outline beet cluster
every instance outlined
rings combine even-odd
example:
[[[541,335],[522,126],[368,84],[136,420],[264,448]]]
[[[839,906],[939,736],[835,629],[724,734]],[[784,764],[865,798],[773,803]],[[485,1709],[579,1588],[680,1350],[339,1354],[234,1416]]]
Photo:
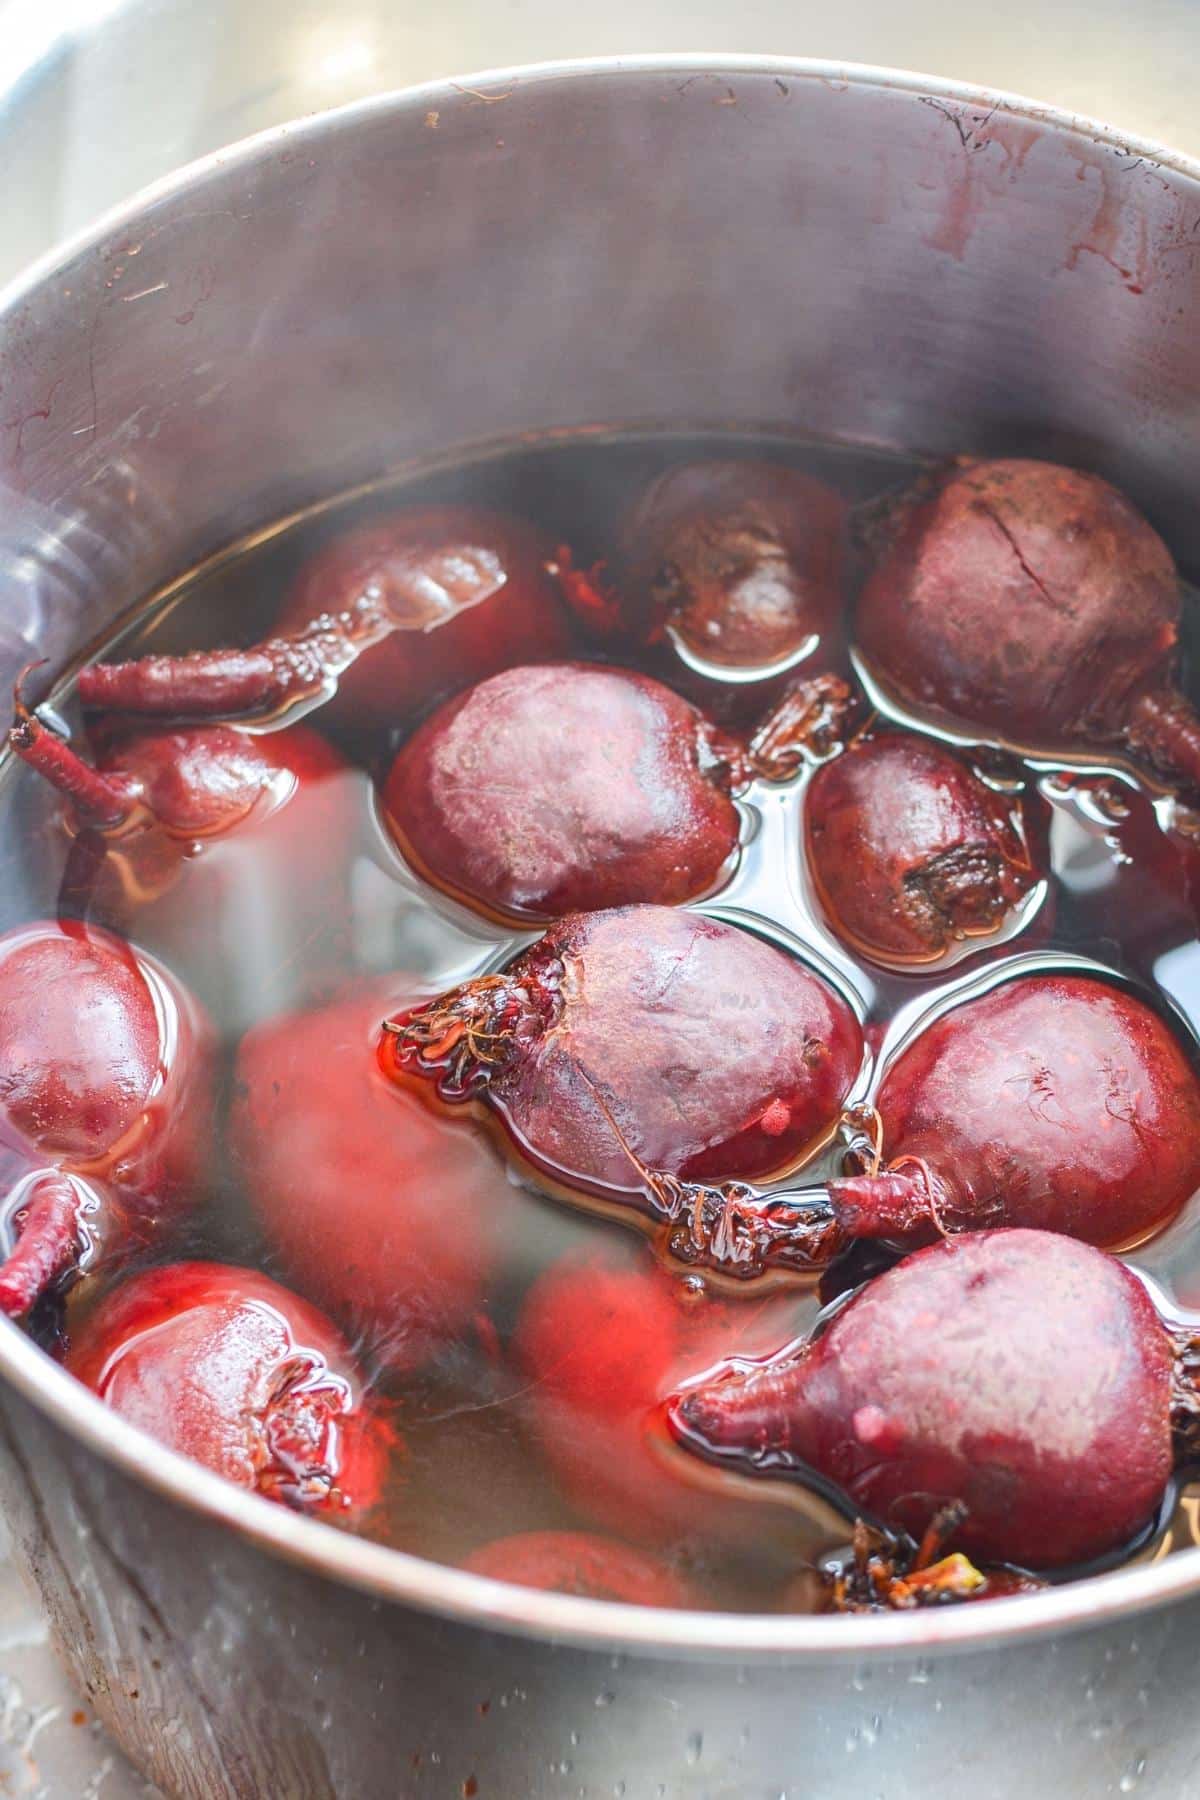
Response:
[[[459,1553],[470,1574],[577,1597],[682,1609],[710,1604],[717,1565],[805,1494],[853,1534],[849,1561],[795,1574],[774,1601],[856,1611],[955,1603],[1020,1593],[1146,1542],[1200,1438],[1199,1347],[1122,1256],[1187,1219],[1200,1179],[1200,1067],[1188,1028],[1122,956],[1055,956],[1057,884],[1044,762],[1109,759],[1158,798],[1200,788],[1200,727],[1180,684],[1181,585],[1169,549],[1128,499],[1095,475],[1033,460],[958,460],[853,519],[838,489],[781,461],[669,458],[579,539],[487,505],[423,503],[329,529],[278,597],[274,633],[258,643],[88,666],[77,681],[83,724],[69,733],[18,688],[10,745],[50,794],[32,856],[58,903],[0,940],[0,1309],[31,1326],[121,1418],[257,1496],[401,1542],[416,1445],[463,1366],[487,1367],[490,1399],[445,1414],[502,1409],[545,1477],[545,1504]],[[359,950],[355,909],[381,886],[428,924],[405,937],[413,962]],[[434,922],[457,933],[459,978],[440,990],[418,971]],[[537,1206],[579,1233],[567,1248],[520,1230]],[[208,1218],[218,1165],[237,1219]]]

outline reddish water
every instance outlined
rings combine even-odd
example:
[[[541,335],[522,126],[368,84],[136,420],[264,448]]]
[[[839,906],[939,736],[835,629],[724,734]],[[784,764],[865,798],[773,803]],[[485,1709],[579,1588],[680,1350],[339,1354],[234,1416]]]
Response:
[[[667,1321],[646,1352],[659,1355],[663,1390],[728,1349],[765,1352],[806,1331],[818,1305],[805,1283],[716,1295],[699,1279],[658,1270],[643,1236],[542,1195],[488,1137],[489,1181],[508,1218],[503,1253],[476,1318],[451,1349],[414,1377],[375,1376],[395,1402],[408,1453],[371,1532],[401,1547],[454,1563],[496,1536],[552,1528],[609,1528],[666,1556],[712,1605],[755,1610],[813,1605],[812,1561],[847,1538],[846,1519],[805,1491],[711,1490],[708,1473],[624,1457],[622,1442],[576,1418],[558,1421],[574,1446],[566,1474],[543,1455],[544,1403],[513,1356],[514,1326],[532,1284],[569,1252],[596,1252],[609,1280],[648,1281]],[[1170,1011],[1185,1038],[1200,1019],[1200,946],[1196,931],[1200,854],[1160,828],[1171,807],[1120,767],[1082,769],[993,754],[986,767],[993,782],[1038,789],[1052,860],[1050,891],[1035,894],[1010,936],[916,973],[883,974],[858,963],[831,932],[801,869],[802,776],[787,786],[756,786],[745,799],[742,851],[726,885],[700,908],[758,929],[823,972],[855,999],[876,1049],[874,1071],[930,1013],[1022,966],[1099,965]],[[346,846],[350,901],[345,917],[314,916],[281,853],[253,829],[207,846],[185,871],[188,913],[164,928],[148,912],[137,935],[189,983],[216,1015],[230,1059],[242,1032],[352,978],[407,971],[414,998],[500,965],[528,938],[486,921],[427,887],[404,867],[375,817],[371,769],[361,764],[342,779],[355,828]],[[629,488],[676,457],[762,450],[825,477],[857,500],[903,480],[905,462],[801,445],[667,439],[559,444],[487,458],[328,508],[201,570],[150,606],[105,653],[184,649],[251,640],[271,623],[281,589],[317,538],[395,498],[479,501],[529,516],[586,563],[604,553],[604,526]],[[54,911],[65,857],[55,803],[32,776],[9,761],[0,788],[6,842],[22,846],[0,869],[0,919],[6,925]],[[250,1210],[236,1158],[218,1151],[199,1207],[172,1240],[156,1244],[154,1261],[202,1255],[279,1270]],[[1171,1310],[1200,1309],[1200,1227],[1193,1209],[1133,1258]],[[1176,1542],[1193,1542],[1196,1502],[1185,1492],[1167,1530],[1139,1555],[1161,1555]],[[68,1307],[65,1331],[79,1332],[98,1282],[89,1282]],[[803,1172],[817,1182],[840,1152],[834,1147]],[[77,722],[69,685],[53,702],[66,722]],[[448,1135],[480,1132],[460,1115],[442,1126]],[[866,1069],[855,1097],[867,1098],[875,1076]],[[386,765],[388,745],[378,744],[371,765]]]

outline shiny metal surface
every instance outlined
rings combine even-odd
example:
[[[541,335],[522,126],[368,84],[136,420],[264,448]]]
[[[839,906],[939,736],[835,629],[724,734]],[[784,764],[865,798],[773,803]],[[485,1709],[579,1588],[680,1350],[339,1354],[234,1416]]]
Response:
[[[35,652],[60,665],[146,591],[245,530],[402,461],[494,439],[598,423],[770,427],[928,451],[1030,449],[1095,466],[1134,493],[1189,561],[1200,553],[1197,312],[1200,173],[1189,163],[1023,103],[912,78],[767,60],[723,58],[502,72],[377,100],[262,137],[169,180],[0,297],[0,562],[16,571],[0,620],[0,681]],[[1174,1795],[1200,1744],[1187,1689],[1200,1620],[1200,1551],[1028,1600],[869,1620],[659,1614],[498,1587],[298,1520],[150,1447],[4,1326],[6,1496],[66,1653],[137,1763],[180,1795],[453,1793],[474,1777],[482,1793],[773,1794],[958,1794],[963,1742],[974,1745],[971,1785],[981,1795],[1061,1787]]]

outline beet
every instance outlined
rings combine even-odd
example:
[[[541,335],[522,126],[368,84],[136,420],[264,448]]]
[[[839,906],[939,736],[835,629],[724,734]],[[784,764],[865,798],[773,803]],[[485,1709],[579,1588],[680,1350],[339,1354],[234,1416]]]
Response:
[[[624,1243],[597,1245],[564,1255],[542,1273],[527,1292],[512,1343],[512,1357],[527,1383],[521,1403],[565,1498],[588,1520],[640,1542],[658,1544],[695,1537],[734,1537],[748,1528],[745,1510],[697,1489],[678,1460],[661,1456],[657,1433],[658,1410],[676,1386],[731,1352],[762,1354],[796,1330],[794,1301],[784,1294],[756,1304],[714,1295],[696,1278],[673,1275],[650,1259],[632,1258]]]
[[[478,680],[512,662],[559,655],[566,647],[566,626],[557,591],[547,571],[548,548],[525,522],[481,507],[408,508],[365,522],[331,539],[304,567],[283,609],[280,636],[244,650],[199,651],[183,657],[149,656],[127,663],[93,665],[80,671],[79,690],[84,706],[101,710],[200,718],[274,712],[324,700],[331,714],[361,731],[400,723],[442,693]]]
[[[136,932],[172,964],[192,971],[198,946],[246,894],[256,909],[270,916],[277,955],[265,959],[258,934],[226,932],[219,994],[204,994],[227,1011],[278,1005],[277,987],[313,989],[329,976],[332,949],[326,946],[347,906],[345,871],[357,822],[354,782],[345,759],[315,731],[303,725],[253,732],[226,725],[124,729],[96,721],[89,732],[93,760],[89,763],[20,703],[10,740],[19,755],[65,797],[61,823],[70,850],[59,898],[60,911]]]
[[[692,898],[714,887],[736,853],[740,819],[729,793],[740,777],[741,751],[689,704],[657,681],[631,672],[574,663],[512,668],[455,697],[428,719],[396,757],[382,794],[387,825],[412,864],[450,892],[497,913],[539,918],[638,902],[674,903]]]
[[[840,634],[844,502],[831,487],[794,469],[762,461],[714,460],[680,464],[657,476],[631,506],[620,526],[615,558],[590,574],[574,568],[560,551],[563,589],[574,612],[594,633],[639,651],[661,644],[665,668],[714,697],[757,676],[755,690],[761,695],[762,680],[829,654]]]
[[[46,1170],[36,1196],[31,1193],[14,1252],[22,1266],[8,1297],[24,1311],[42,1289],[77,1265],[87,1246],[80,1202],[89,1196],[55,1178],[56,1172],[120,1190],[124,1209],[149,1221],[191,1203],[210,1147],[212,1126],[212,1030],[183,985],[147,956],[107,932],[45,922],[25,926],[0,937],[0,1140],[26,1170]]]
[[[1129,1542],[1154,1517],[1172,1470],[1173,1347],[1140,1281],[1118,1261],[1085,1244],[1045,1232],[1008,1229],[950,1240],[919,1251],[870,1283],[811,1340],[756,1364],[732,1363],[675,1396],[668,1410],[669,1426],[685,1445],[742,1473],[799,1476],[810,1470],[841,1485],[853,1505],[878,1516],[887,1526],[921,1534],[948,1501],[967,1508],[954,1540],[969,1556],[1046,1570],[1092,1559]]]
[[[1059,1232],[1111,1249],[1138,1242],[1169,1222],[1200,1185],[1200,1079],[1177,1039],[1160,1017],[1127,991],[1084,975],[1046,973],[1014,978],[948,1011],[924,1029],[887,1069],[876,1098],[890,1169],[830,1182],[828,1191],[843,1228],[859,1235],[929,1238],[935,1231],[1021,1225]]]
[[[380,1048],[382,1064],[393,1077],[423,1076],[451,1103],[481,1093],[498,1112],[516,1144],[566,1182],[628,1190],[639,1185],[644,1167],[686,1177],[759,1176],[793,1164],[830,1133],[862,1059],[862,1032],[849,1004],[802,964],[747,931],[689,911],[647,906],[566,916],[499,975],[480,978],[389,1020]]]
[[[362,1379],[344,1343],[327,1319],[278,1283],[247,1269],[197,1262],[166,1265],[131,1278],[101,1302],[66,1360],[68,1368],[120,1415],[168,1445],[247,1489],[308,1512],[359,1516],[379,1499],[395,1435],[363,1391]]]
[[[461,1566],[474,1573],[521,1586],[575,1596],[649,1606],[688,1608],[698,1604],[688,1584],[654,1556],[621,1542],[592,1533],[544,1530],[512,1535],[483,1545],[472,1553]]]
[[[895,510],[891,534],[859,598],[856,640],[873,674],[905,704],[1032,747],[1127,745],[1172,777],[1194,786],[1200,779],[1200,722],[1172,684],[1181,608],[1178,574],[1167,546],[1125,497],[1095,475],[1038,461],[1012,459],[959,463],[922,482]]]
[[[415,1094],[398,1092],[380,1073],[375,1052],[380,1020],[414,984],[402,976],[364,983],[326,1007],[269,1021],[248,1032],[238,1048],[231,1127],[235,1161],[270,1242],[295,1281],[355,1333],[366,1332],[380,1356],[398,1369],[415,1366],[468,1331],[484,1301],[484,1285],[496,1260],[511,1207],[511,1189],[489,1146],[469,1127],[436,1115]]]
[[[805,799],[808,862],[815,885],[835,931],[874,961],[909,963],[938,959],[964,939],[980,939],[997,932],[1038,880],[1019,803],[989,787],[960,757],[936,742],[907,733],[888,733],[858,740],[815,772]]]

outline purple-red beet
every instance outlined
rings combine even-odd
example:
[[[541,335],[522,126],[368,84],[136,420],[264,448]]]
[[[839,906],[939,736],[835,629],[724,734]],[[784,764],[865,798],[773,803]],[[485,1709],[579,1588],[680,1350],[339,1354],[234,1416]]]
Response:
[[[280,712],[302,703],[326,700],[331,713],[358,730],[397,725],[432,698],[490,674],[508,663],[558,655],[566,648],[566,623],[555,586],[547,571],[548,549],[535,530],[520,520],[481,508],[429,507],[402,510],[353,527],[318,550],[302,571],[282,611],[280,635],[250,648],[198,652],[182,657],[149,656],[130,663],[92,665],[79,673],[79,693],[86,708],[199,719]]]
[[[415,985],[400,975],[363,984],[325,1007],[260,1023],[241,1040],[236,1061],[231,1129],[234,1155],[263,1228],[291,1277],[355,1333],[365,1332],[381,1358],[395,1368],[409,1368],[468,1333],[480,1308],[509,1216],[513,1193],[491,1147],[468,1124],[449,1123],[415,1094],[398,1092],[381,1074],[375,1054],[380,1018]]]
[[[211,1028],[180,983],[149,958],[106,932],[40,922],[0,937],[0,1142],[29,1169],[41,1170],[17,1226],[10,1303],[24,1311],[42,1289],[71,1271],[88,1246],[80,1190],[58,1178],[67,1175],[120,1191],[121,1206],[145,1221],[188,1202],[211,1150]]]
[[[501,1116],[516,1144],[567,1182],[627,1190],[640,1184],[642,1166],[682,1177],[758,1176],[793,1164],[831,1131],[861,1062],[863,1042],[858,1021],[847,1003],[800,962],[735,926],[685,910],[646,906],[566,916],[499,975],[480,978],[388,1021],[379,1049],[383,1066],[392,1077],[423,1076],[450,1102],[482,1093]]]
[[[354,824],[348,764],[318,733],[303,725],[253,733],[230,725],[128,729],[92,728],[90,763],[19,702],[10,741],[19,756],[64,796],[62,826],[71,847],[60,902],[63,909],[122,928],[132,926],[173,964],[194,962],[196,945],[243,889],[256,907],[290,927],[279,943],[279,962],[316,973],[320,939],[346,911],[345,870]],[[257,942],[253,958],[240,958],[226,945],[243,987],[257,985],[269,975]]]
[[[874,961],[917,964],[944,956],[958,942],[994,934],[1038,881],[1019,802],[990,788],[963,760],[941,744],[905,732],[860,738],[816,771],[806,795],[807,856],[815,885],[835,931]]]
[[[831,1182],[828,1193],[844,1231],[920,1242],[936,1231],[1022,1225],[1058,1232],[1110,1249],[1142,1241],[1176,1215],[1200,1184],[1200,1079],[1176,1037],[1157,1014],[1130,993],[1088,976],[1049,972],[1015,978],[945,1013],[920,1033],[887,1070],[876,1097],[888,1168]]]
[[[296,1295],[256,1271],[209,1263],[180,1263],[154,1269],[130,1279],[104,1300],[88,1321],[66,1360],[68,1368],[117,1412],[174,1450],[194,1458],[240,1486],[305,1511],[342,1516],[363,1513],[379,1499],[396,1437],[389,1423],[364,1395],[362,1380],[347,1347],[328,1320]]]
[[[810,1470],[840,1485],[854,1506],[919,1537],[948,1502],[967,1508],[954,1540],[970,1556],[1044,1570],[1092,1559],[1128,1542],[1154,1518],[1173,1466],[1172,1422],[1176,1401],[1176,1348],[1140,1282],[1122,1263],[1089,1246],[1050,1233],[1012,1230],[976,1234],[928,1247],[870,1283],[811,1340],[758,1364],[733,1363],[677,1394],[667,1410],[670,1427],[686,1446],[742,1472],[801,1477]]]
[[[572,567],[568,556],[560,551],[560,578],[571,609],[598,635],[639,650],[661,644],[678,678],[700,677],[702,691],[712,694],[759,677],[753,686],[829,651],[839,637],[844,503],[834,490],[808,475],[767,461],[712,460],[678,465],[653,479],[621,523],[613,563],[590,574]]]
[[[534,1589],[588,1598],[642,1605],[677,1608],[695,1607],[698,1600],[686,1581],[653,1555],[611,1538],[585,1532],[544,1530],[522,1533],[489,1542],[472,1552],[462,1566],[470,1572]]]
[[[859,599],[856,642],[877,679],[905,703],[1033,747],[1124,744],[1172,778],[1194,787],[1200,780],[1200,720],[1172,683],[1182,602],[1173,557],[1159,536],[1123,495],[1095,475],[1039,461],[1011,459],[960,463],[919,484],[895,511],[890,534]]]
[[[743,752],[687,702],[654,679],[623,670],[571,663],[508,669],[450,700],[418,729],[396,758],[382,792],[388,827],[411,862],[439,885],[496,913],[543,919],[631,903],[685,901],[712,889],[738,849],[739,819],[730,791],[744,780]]]

